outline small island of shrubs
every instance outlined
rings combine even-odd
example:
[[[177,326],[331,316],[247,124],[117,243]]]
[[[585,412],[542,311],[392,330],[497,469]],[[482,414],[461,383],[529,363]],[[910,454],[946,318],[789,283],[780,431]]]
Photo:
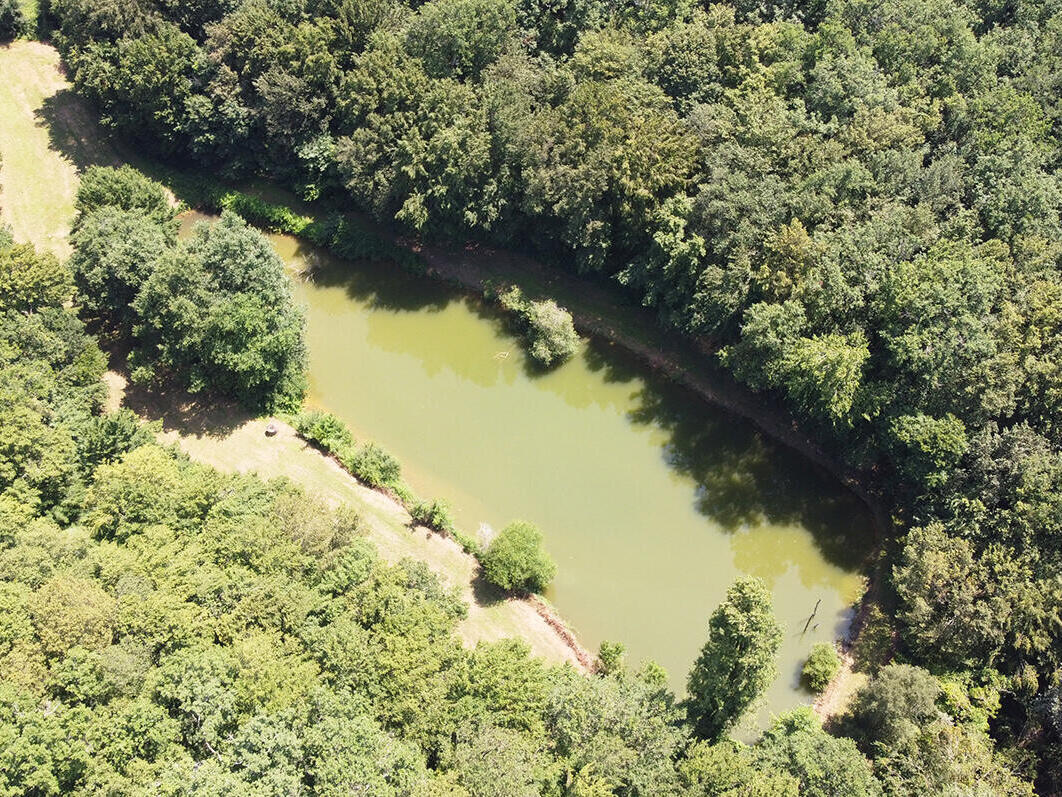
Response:
[[[542,535],[534,525],[525,521],[515,521],[504,528],[479,557],[484,574],[488,581],[506,590],[525,593],[540,592],[546,588],[556,574],[556,565],[542,547]]]
[[[823,692],[841,668],[841,661],[833,645],[826,643],[818,643],[812,647],[810,654],[802,670],[802,679],[806,686],[816,694]]]
[[[499,302],[502,308],[514,316],[525,337],[528,353],[534,363],[543,368],[550,368],[561,364],[571,358],[577,350],[579,338],[574,326],[571,314],[552,300],[532,301],[526,298],[520,288],[514,286],[499,296]]]

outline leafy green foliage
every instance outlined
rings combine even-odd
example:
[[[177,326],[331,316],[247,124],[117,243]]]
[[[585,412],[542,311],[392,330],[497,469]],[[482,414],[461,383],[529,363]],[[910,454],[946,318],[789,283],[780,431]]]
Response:
[[[845,720],[856,738],[868,752],[899,749],[917,737],[922,727],[937,717],[936,700],[940,692],[939,683],[923,669],[903,664],[889,664],[873,677],[857,694],[853,700]]]
[[[0,42],[11,40],[30,33],[32,27],[24,14],[20,0],[0,0]]]
[[[124,165],[115,168],[109,167],[91,166],[84,171],[79,181],[75,205],[79,215],[79,221],[95,211],[108,207],[112,207],[127,211],[138,211],[156,224],[163,225],[174,222],[176,209],[170,202],[165,188],[129,165]]]
[[[295,419],[294,425],[299,434],[325,451],[340,456],[354,447],[355,442],[353,436],[343,422],[333,414],[320,410],[308,410],[299,413]]]
[[[77,195],[81,212],[74,237],[73,271],[87,311],[104,317],[128,335],[134,344],[130,359],[134,379],[148,380],[166,371],[175,374],[193,391],[208,386],[255,409],[294,409],[305,391],[303,317],[297,308],[282,263],[267,240],[232,213],[224,213],[214,226],[200,225],[188,242],[176,242],[172,211],[161,186],[126,167],[121,170],[97,168]]]
[[[769,771],[787,773],[799,782],[799,794],[814,797],[831,797],[841,795],[848,797],[870,797],[881,794],[881,789],[874,777],[870,764],[862,755],[850,739],[832,737],[823,730],[817,717],[806,707],[779,716],[767,731],[755,750],[758,765]]]
[[[43,307],[62,304],[72,295],[73,287],[70,271],[49,253],[37,253],[31,245],[0,245],[0,312],[13,311],[23,313],[33,312]]]
[[[400,464],[395,458],[375,443],[369,442],[357,449],[348,460],[343,461],[344,466],[358,478],[371,487],[391,487],[399,484],[401,472]]]
[[[604,675],[614,675],[623,673],[625,669],[625,663],[624,659],[625,649],[624,644],[612,641],[606,640],[601,643],[595,664],[598,672]]]
[[[547,368],[561,364],[572,357],[578,350],[579,341],[570,313],[557,305],[554,300],[533,301],[526,299],[519,288],[514,286],[499,297],[500,304],[507,312],[515,314],[519,318],[526,335],[529,355],[537,365]]]
[[[926,550],[930,569],[896,561],[901,635],[887,647],[940,669],[990,665],[1028,685],[1001,725],[1000,739],[1020,737],[1033,702],[1060,668],[1059,553],[1062,419],[1062,283],[1058,242],[1062,233],[1061,12],[1056,4],[936,0],[740,1],[696,8],[688,2],[605,3],[598,0],[436,0],[427,4],[322,0],[309,3],[52,0],[59,42],[77,89],[100,106],[105,121],[163,153],[230,175],[266,173],[308,197],[327,196],[429,238],[477,239],[534,250],[545,261],[617,281],[674,329],[707,342],[739,380],[784,402],[830,455],[868,480],[903,528],[934,529],[963,546],[914,533],[909,554]],[[303,232],[348,257],[393,256],[364,226],[338,215],[306,227]],[[73,269],[88,298],[112,291],[110,273],[145,280],[144,259],[113,256],[114,269]],[[232,205],[273,229],[305,222],[241,198]],[[215,353],[244,376],[264,358],[228,346]],[[239,339],[248,324],[229,329],[215,317],[210,333]],[[247,323],[259,309],[236,306],[233,317]],[[167,345],[165,368],[189,354]],[[159,362],[141,357],[145,374]]]
[[[407,45],[411,53],[423,61],[428,73],[436,77],[453,76],[459,78],[475,78],[500,55],[507,42],[516,32],[516,16],[511,0],[431,0],[420,7],[410,26]]]
[[[805,662],[801,673],[803,682],[814,692],[819,693],[823,691],[840,669],[841,662],[834,646],[828,643],[818,643],[812,647],[810,654]]]
[[[687,712],[697,737],[717,742],[760,697],[777,673],[776,656],[782,637],[782,631],[772,613],[770,594],[761,580],[749,578],[737,581],[728,590],[726,599],[713,613],[709,621],[709,636],[689,674]]]
[[[443,499],[434,499],[429,501],[417,501],[409,509],[412,522],[416,525],[424,526],[445,533],[452,533],[455,526],[450,506]]]
[[[544,590],[552,580],[556,572],[556,566],[542,547],[542,535],[534,525],[525,521],[515,521],[508,525],[493,539],[480,557],[484,574],[490,582],[507,590],[522,592],[536,592]]]

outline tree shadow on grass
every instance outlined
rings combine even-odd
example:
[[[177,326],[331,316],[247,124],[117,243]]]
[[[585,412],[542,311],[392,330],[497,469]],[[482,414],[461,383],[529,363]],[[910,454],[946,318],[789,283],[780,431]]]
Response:
[[[181,387],[172,376],[147,385],[131,382],[127,366],[128,343],[115,335],[97,329],[94,330],[108,359],[108,369],[120,377],[122,387],[121,404],[147,420],[161,422],[163,432],[175,432],[183,436],[210,437],[226,437],[256,416],[232,400],[217,396],[207,391],[192,393]]]
[[[239,405],[227,399],[213,397],[205,392],[193,394],[179,387],[168,384],[144,386],[129,383],[125,390],[124,405],[142,417],[162,423],[163,431],[177,433],[184,436],[225,438],[256,416]]]
[[[121,165],[125,160],[119,156],[111,137],[99,124],[94,113],[83,99],[71,89],[62,89],[44,100],[36,115],[39,124],[47,128],[50,148],[67,158],[81,171],[92,165],[111,166]]]
[[[481,568],[478,568],[472,582],[472,587],[473,597],[477,605],[484,607],[489,607],[505,601],[510,597],[510,593],[488,581],[485,576]]]

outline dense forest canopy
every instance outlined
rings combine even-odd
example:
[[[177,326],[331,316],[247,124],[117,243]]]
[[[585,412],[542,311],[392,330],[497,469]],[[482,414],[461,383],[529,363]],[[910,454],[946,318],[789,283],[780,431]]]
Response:
[[[1007,768],[1038,778],[1045,793],[1062,791],[1062,59],[1062,4],[1047,1],[853,0],[719,4],[511,0],[197,0],[52,0],[46,10],[78,91],[96,103],[107,122],[161,156],[239,177],[263,173],[304,195],[342,201],[432,239],[476,237],[534,251],[559,267],[615,279],[679,331],[711,340],[738,380],[787,400],[807,428],[882,490],[898,521],[886,601],[896,615],[896,656],[933,672],[886,669],[853,708],[863,719],[849,731],[875,765],[862,793],[935,793],[951,782],[1010,794]],[[96,285],[114,289],[115,318],[143,341],[154,362],[269,403],[243,380],[243,354],[207,340],[163,340],[143,293],[166,298],[164,276],[136,274],[123,286],[74,264],[85,308],[103,307]],[[75,400],[19,409],[60,480],[15,463],[0,474],[60,521],[79,516],[77,486],[92,476],[77,459],[78,437],[46,419],[92,415]],[[107,225],[119,225],[168,263],[208,263],[213,234],[179,248],[145,207],[113,207],[84,214],[77,248],[105,245]],[[764,770],[744,750],[702,742],[685,750],[675,776],[691,788],[726,792],[710,773]],[[759,743],[776,745],[767,760],[809,767],[809,745],[826,757],[851,753],[814,739],[820,728],[788,716]],[[11,301],[10,321],[74,343],[73,320],[56,306],[35,308],[32,289]],[[296,374],[298,320],[278,310],[269,332],[292,357],[277,373]],[[68,353],[45,369],[67,391],[74,361],[88,369],[87,355]],[[687,709],[707,737],[703,716],[727,701],[696,694]],[[517,750],[507,724],[494,722],[492,749]],[[644,793],[632,780],[612,781],[595,763],[609,790]],[[551,780],[574,793],[598,793],[573,776]],[[231,286],[232,303],[252,318],[248,292]],[[840,793],[827,783],[812,787],[804,773],[802,793]],[[385,701],[377,722],[394,723]],[[433,770],[443,753],[427,744]],[[551,745],[565,743],[549,724]]]

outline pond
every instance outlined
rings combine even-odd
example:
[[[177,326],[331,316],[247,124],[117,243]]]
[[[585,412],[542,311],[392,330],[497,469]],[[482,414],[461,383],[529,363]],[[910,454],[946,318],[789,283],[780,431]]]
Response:
[[[812,699],[799,686],[799,669],[811,646],[844,633],[861,590],[859,566],[873,544],[870,517],[860,501],[799,454],[764,437],[747,422],[666,381],[607,344],[586,341],[577,357],[546,375],[529,367],[519,343],[489,306],[438,282],[406,274],[392,264],[345,263],[288,236],[269,236],[294,275],[298,300],[307,308],[310,402],[342,417],[359,440],[375,440],[401,460],[405,478],[418,495],[448,499],[460,527],[471,533],[498,530],[515,518],[538,524],[559,571],[548,596],[591,651],[604,639],[624,642],[631,667],[649,658],[664,666],[681,696],[687,672],[706,637],[708,617],[735,579],[748,573],[764,580],[773,592],[775,613],[786,628],[777,680],[769,692],[762,717]],[[818,603],[818,611],[806,632],[801,631]]]

